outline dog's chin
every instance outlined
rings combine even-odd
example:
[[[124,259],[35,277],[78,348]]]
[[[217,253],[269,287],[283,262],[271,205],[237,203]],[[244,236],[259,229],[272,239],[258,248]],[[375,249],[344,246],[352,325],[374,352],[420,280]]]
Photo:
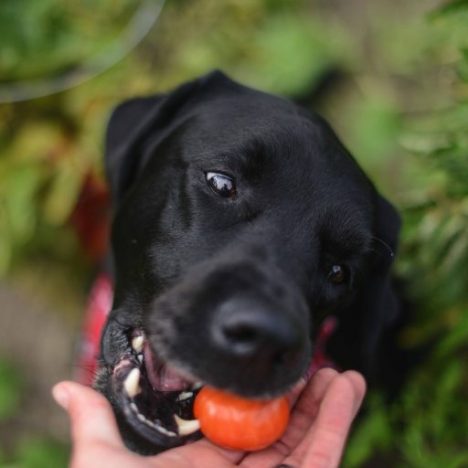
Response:
[[[155,446],[167,448],[180,445],[199,439],[201,435],[198,422],[193,416],[193,403],[196,395],[201,387],[201,383],[189,377],[158,359],[151,350],[142,331],[135,328],[128,337],[128,346],[117,361],[109,376],[112,399],[125,419],[126,423],[139,435]]]

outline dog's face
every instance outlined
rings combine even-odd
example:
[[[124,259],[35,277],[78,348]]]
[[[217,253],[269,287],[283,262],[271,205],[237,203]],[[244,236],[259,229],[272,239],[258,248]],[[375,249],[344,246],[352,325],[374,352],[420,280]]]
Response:
[[[97,385],[113,403],[120,424],[131,446],[146,453],[182,443],[197,436],[190,425],[177,424],[178,417],[190,420],[193,395],[200,382],[255,398],[286,393],[307,370],[314,348],[314,339],[319,323],[327,313],[338,316],[342,324],[329,348],[341,365],[363,369],[384,324],[392,300],[387,278],[398,227],[397,213],[376,192],[368,180],[322,118],[309,115],[290,102],[240,86],[218,72],[189,83],[167,95],[131,101],[117,108],[110,122],[107,143],[107,166],[115,203],[112,242],[116,276],[114,305],[103,336],[101,364]]]

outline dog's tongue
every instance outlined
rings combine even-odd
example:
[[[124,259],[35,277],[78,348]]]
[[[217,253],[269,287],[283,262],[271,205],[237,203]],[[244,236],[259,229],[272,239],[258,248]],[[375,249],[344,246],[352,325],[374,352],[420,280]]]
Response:
[[[155,391],[181,391],[190,387],[192,383],[183,378],[177,371],[161,361],[154,355],[149,346],[148,342],[145,342],[144,351],[144,360],[147,372],[148,378]]]

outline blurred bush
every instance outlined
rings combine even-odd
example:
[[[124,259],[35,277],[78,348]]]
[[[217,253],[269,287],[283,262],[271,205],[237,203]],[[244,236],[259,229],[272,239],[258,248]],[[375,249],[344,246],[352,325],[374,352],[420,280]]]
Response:
[[[424,366],[412,378],[402,398],[389,408],[378,395],[370,395],[370,408],[351,440],[345,466],[372,466],[459,467],[468,465],[466,440],[468,411],[462,401],[467,389],[468,215],[468,0],[407,2],[386,0],[357,2],[306,0],[224,0],[167,0],[157,25],[126,59],[77,87],[82,71],[106,69],[106,55],[123,55],[134,16],[151,2],[126,0],[24,1],[3,0],[0,4],[0,96],[10,85],[70,77],[70,90],[27,101],[0,104],[0,275],[31,267],[35,261],[47,262],[52,268],[78,272],[77,285],[89,272],[99,255],[100,230],[81,229],[83,200],[103,200],[102,137],[111,107],[125,98],[164,90],[215,67],[246,83],[308,102],[307,97],[330,75],[340,77],[318,107],[329,119],[381,190],[403,210],[405,225],[397,271],[410,287],[410,296],[416,307],[416,319],[401,338],[404,346],[414,346],[431,340],[436,344]],[[91,230],[96,238],[89,240],[81,232]],[[92,215],[108,219],[104,209]]]
[[[0,444],[0,466],[11,468],[57,468],[66,466],[69,456],[68,448],[54,441],[44,438],[39,435],[33,437],[18,441],[14,447],[9,447],[8,454],[2,444]],[[5,427],[13,422],[15,414],[21,411],[21,401],[26,391],[24,384],[17,368],[11,364],[0,358],[0,424]]]
[[[465,401],[468,388],[467,366],[468,358],[468,151],[468,54],[468,1],[448,2],[425,16],[425,58],[411,72],[418,74],[421,80],[432,85],[432,94],[421,87],[419,109],[401,108],[404,124],[400,132],[400,142],[411,162],[407,167],[407,192],[398,199],[404,210],[405,226],[398,270],[400,275],[405,278],[416,307],[417,316],[402,338],[403,345],[427,342],[432,339],[434,344],[427,361],[412,377],[399,401],[388,409],[375,394],[371,401],[368,415],[355,434],[347,459],[350,466],[359,466],[367,459],[376,460],[375,450],[390,454],[390,466],[438,467],[442,466],[459,467],[468,466],[468,413]],[[433,68],[427,77],[429,63],[433,64]]]
[[[306,1],[297,2],[256,0],[250,2],[201,0],[190,2],[180,0],[168,3],[155,31],[129,56],[111,70],[81,86],[73,88],[73,73],[69,91],[37,99],[2,105],[0,109],[0,217],[0,273],[33,254],[42,253],[61,262],[81,263],[77,253],[79,248],[68,222],[87,177],[102,178],[102,137],[107,116],[112,106],[126,97],[163,90],[215,67],[223,68],[251,84],[287,94],[298,94],[312,86],[315,80],[333,63],[345,62],[348,55],[344,33],[333,27],[334,35],[315,16],[307,13],[309,7]],[[13,79],[19,83],[33,86],[32,76],[43,82],[84,67],[96,50],[107,50],[113,38],[122,33],[123,20],[131,9],[146,2],[116,1],[93,2],[92,16],[89,11],[90,2],[85,0],[59,4],[52,0],[38,3],[32,0],[28,2],[5,1],[0,7],[0,32],[7,37],[0,49],[0,94],[8,99],[8,86]]]
[[[4,420],[12,416],[19,410],[20,400],[20,392],[22,388],[21,379],[16,369],[8,363],[0,360],[0,420]]]

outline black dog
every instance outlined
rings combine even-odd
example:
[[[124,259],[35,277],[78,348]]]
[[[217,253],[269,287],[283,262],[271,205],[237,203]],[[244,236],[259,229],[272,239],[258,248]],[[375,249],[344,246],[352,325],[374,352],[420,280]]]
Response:
[[[324,120],[285,100],[237,84],[218,71],[184,85],[169,94],[129,101],[115,109],[108,128],[106,161],[115,209],[112,243],[115,266],[115,302],[102,339],[101,369],[95,384],[112,402],[128,446],[143,453],[153,453],[200,436],[196,425],[191,412],[194,392],[203,382],[250,397],[272,396],[286,392],[307,370],[314,348],[316,333],[325,316],[335,315],[339,324],[326,349],[341,369],[358,369],[370,380],[374,380],[384,350],[380,342],[399,315],[399,304],[391,288],[389,270],[395,253],[400,222],[396,211],[379,194]]]

